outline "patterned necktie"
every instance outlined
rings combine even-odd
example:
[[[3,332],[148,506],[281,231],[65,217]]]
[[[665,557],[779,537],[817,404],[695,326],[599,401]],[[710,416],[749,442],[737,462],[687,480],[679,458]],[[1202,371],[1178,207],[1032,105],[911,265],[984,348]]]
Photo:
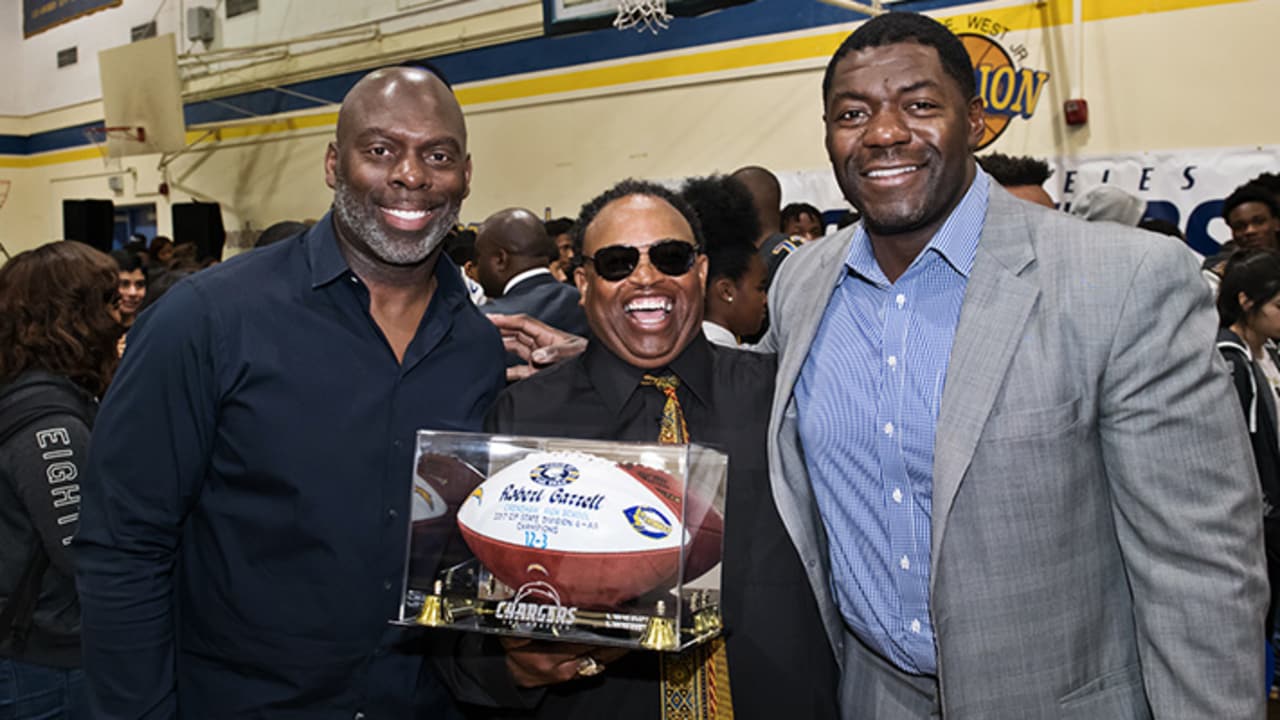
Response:
[[[680,653],[661,653],[660,658],[661,668],[662,720],[732,720],[733,712],[724,640],[719,637]],[[669,373],[661,376],[645,374],[640,385],[655,387],[666,395],[659,435],[660,444],[681,444],[689,442],[689,433],[676,391],[680,384],[679,377]]]

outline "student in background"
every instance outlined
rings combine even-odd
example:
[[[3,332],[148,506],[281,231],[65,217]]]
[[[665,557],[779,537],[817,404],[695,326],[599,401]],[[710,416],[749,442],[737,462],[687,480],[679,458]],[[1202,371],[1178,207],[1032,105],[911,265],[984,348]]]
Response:
[[[70,542],[78,526],[81,475],[99,395],[103,394],[117,363],[116,341],[122,330],[114,315],[117,301],[117,265],[106,255],[77,242],[55,242],[19,254],[0,269],[0,599],[0,718],[87,718],[84,700],[80,648],[80,609],[74,581]]]

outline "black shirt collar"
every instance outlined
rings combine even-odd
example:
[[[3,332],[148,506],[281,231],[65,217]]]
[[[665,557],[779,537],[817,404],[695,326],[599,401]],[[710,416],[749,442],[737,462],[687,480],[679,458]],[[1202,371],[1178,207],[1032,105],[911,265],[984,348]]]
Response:
[[[314,290],[343,276],[350,271],[349,265],[339,250],[331,211],[326,214],[308,230],[304,237],[310,264],[311,278],[311,286]]]
[[[700,330],[689,344],[667,367],[648,370],[637,368],[626,363],[596,338],[591,339],[583,356],[583,363],[590,381],[605,402],[611,412],[618,413],[638,387],[645,374],[661,375],[669,370],[680,378],[682,386],[686,388],[703,404],[709,403],[712,384],[712,349]]]
[[[304,237],[310,265],[312,289],[317,289],[351,273],[349,265],[339,249],[331,210],[309,229]],[[441,300],[440,305],[451,311],[464,299],[468,299],[468,294],[457,267],[442,250],[437,249],[439,255],[435,269],[437,287],[435,298]]]

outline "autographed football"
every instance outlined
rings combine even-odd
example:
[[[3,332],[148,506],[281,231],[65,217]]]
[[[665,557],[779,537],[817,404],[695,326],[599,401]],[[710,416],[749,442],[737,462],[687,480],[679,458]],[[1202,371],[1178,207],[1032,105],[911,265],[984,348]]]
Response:
[[[586,607],[611,607],[644,594],[676,579],[682,545],[688,548],[687,579],[708,571],[718,561],[723,520],[707,502],[688,498],[690,524],[699,517],[699,531],[691,538],[681,520],[680,482],[663,471],[641,465],[620,464],[586,453],[534,452],[503,468],[475,489],[460,507],[456,517],[463,537],[475,556],[503,583],[516,589],[533,582],[553,587],[561,604]]]

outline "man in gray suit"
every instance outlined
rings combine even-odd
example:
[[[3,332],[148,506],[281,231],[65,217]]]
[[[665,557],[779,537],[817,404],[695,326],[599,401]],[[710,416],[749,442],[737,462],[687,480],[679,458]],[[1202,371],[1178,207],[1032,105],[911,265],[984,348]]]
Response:
[[[983,110],[965,48],[944,26],[917,14],[890,13],[863,24],[835,53],[824,81],[826,143],[838,182],[864,221],[798,252],[783,266],[769,299],[776,328],[766,342],[779,353],[778,387],[770,424],[770,466],[777,506],[806,567],[842,666],[842,712],[849,718],[1251,718],[1263,715],[1262,630],[1267,591],[1262,556],[1260,495],[1244,428],[1213,346],[1216,318],[1190,256],[1172,240],[1118,227],[1086,224],[1011,197],[974,166],[972,150],[983,135]]]

